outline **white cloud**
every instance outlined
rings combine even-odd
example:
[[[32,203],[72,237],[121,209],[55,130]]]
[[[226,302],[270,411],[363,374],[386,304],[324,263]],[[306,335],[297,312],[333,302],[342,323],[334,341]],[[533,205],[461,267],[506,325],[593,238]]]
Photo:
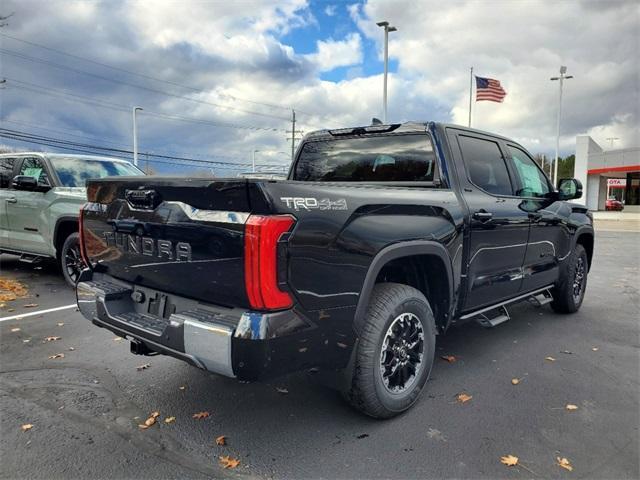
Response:
[[[356,65],[362,63],[363,59],[363,55],[360,35],[357,33],[352,33],[346,36],[344,40],[337,40],[329,39],[324,41],[322,40],[317,41],[317,53],[311,54],[306,56],[309,60],[317,65],[320,71],[329,71],[339,67]]]
[[[331,5],[327,5],[324,10],[325,15],[332,17],[336,15],[336,9],[337,9],[336,5],[335,5],[329,4]]]

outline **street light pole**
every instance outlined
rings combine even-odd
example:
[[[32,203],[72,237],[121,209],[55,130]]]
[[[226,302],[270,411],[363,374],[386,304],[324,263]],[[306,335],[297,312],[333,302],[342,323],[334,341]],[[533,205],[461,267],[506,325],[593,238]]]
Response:
[[[254,149],[253,151],[252,158],[252,173],[255,173],[256,171],[256,165],[255,160],[256,162],[255,155],[256,153],[261,151],[259,150]]]
[[[397,31],[397,27],[389,26],[389,22],[384,21],[382,22],[377,22],[377,25],[384,28],[384,69],[383,92],[383,121],[386,125],[387,121],[387,88],[388,66],[388,36],[389,32]]]
[[[140,107],[133,107],[132,111],[133,123],[133,161],[135,166],[139,165],[138,164],[138,148],[137,133],[136,112],[144,110]]]
[[[560,131],[562,104],[563,82],[566,79],[570,79],[574,77],[570,75],[566,75],[567,67],[562,65],[560,68],[560,77],[552,77],[550,80],[554,81],[559,80],[559,98],[557,118],[557,127],[556,144],[555,155],[554,170],[553,181],[554,185],[557,185],[558,175],[559,151]]]

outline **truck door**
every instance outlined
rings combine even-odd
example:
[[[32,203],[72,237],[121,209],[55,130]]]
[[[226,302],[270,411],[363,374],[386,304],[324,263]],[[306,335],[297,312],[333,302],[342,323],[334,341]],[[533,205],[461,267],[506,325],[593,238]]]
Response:
[[[452,146],[462,194],[468,208],[467,222],[469,235],[466,244],[466,297],[463,310],[468,311],[490,305],[517,295],[521,289],[522,269],[528,238],[530,221],[527,212],[522,209],[522,199],[515,196],[513,177],[507,163],[506,147],[501,139],[465,131],[456,131],[456,141],[459,151]]]
[[[48,220],[45,216],[45,211],[50,202],[50,198],[45,191],[30,191],[11,189],[11,200],[6,202],[8,226],[11,232],[13,247],[20,251],[31,253],[48,254],[51,249],[46,238],[46,229]],[[32,176],[38,180],[38,185],[42,187],[50,187],[51,183],[46,164],[42,158],[34,156],[35,157],[25,157],[18,169],[16,175],[23,175]]]
[[[11,182],[14,175],[14,167],[17,159],[13,157],[2,157],[0,160],[0,248],[4,248],[9,249],[13,248],[8,221],[7,208],[8,204],[12,202],[15,198],[11,189]]]
[[[516,194],[523,199],[523,207],[528,213],[531,220],[530,233],[523,266],[523,283],[522,288],[524,292],[545,287],[555,282],[559,273],[559,259],[568,253],[571,248],[571,234],[567,221],[570,214],[570,207],[563,202],[549,200],[549,194],[552,190],[552,186],[546,176],[528,153],[520,147],[508,142],[507,146],[516,181]]]

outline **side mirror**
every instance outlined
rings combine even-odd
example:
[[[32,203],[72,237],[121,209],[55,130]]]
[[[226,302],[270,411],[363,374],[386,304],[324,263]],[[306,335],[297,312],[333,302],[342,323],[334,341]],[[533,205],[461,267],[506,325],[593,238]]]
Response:
[[[570,179],[560,179],[558,183],[558,190],[559,200],[566,200],[577,199],[582,197],[583,187],[581,182],[576,179],[572,178]]]
[[[50,190],[51,186],[39,184],[37,179],[31,176],[25,175],[18,175],[13,178],[12,183],[12,187],[17,190],[32,191],[40,191],[44,192]]]

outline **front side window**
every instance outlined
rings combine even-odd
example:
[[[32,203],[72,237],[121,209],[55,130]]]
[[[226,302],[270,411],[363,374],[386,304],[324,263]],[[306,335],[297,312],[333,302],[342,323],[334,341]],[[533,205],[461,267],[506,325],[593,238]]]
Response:
[[[516,194],[522,197],[545,197],[550,191],[548,180],[544,174],[536,164],[534,160],[525,152],[517,147],[510,145],[508,147],[517,174],[517,178],[519,185]]]
[[[85,182],[89,179],[96,179],[111,176],[138,176],[144,174],[131,163],[106,160],[96,160],[74,157],[50,157],[50,160],[62,186],[69,187],[85,187]]]
[[[294,180],[309,181],[388,182],[418,182],[433,181],[436,160],[430,137],[424,134],[369,136],[311,141],[304,144],[299,155],[294,174]]]
[[[11,183],[13,170],[16,158],[9,158],[5,157],[0,159],[0,188],[4,189],[9,188]]]
[[[504,160],[498,143],[488,140],[463,135],[459,135],[459,142],[462,152],[465,165],[471,182],[485,191],[492,194],[499,195],[512,195],[512,188],[506,164]]]
[[[50,182],[43,159],[36,157],[26,157],[23,161],[18,174],[35,178],[38,182],[38,186],[51,186]]]

